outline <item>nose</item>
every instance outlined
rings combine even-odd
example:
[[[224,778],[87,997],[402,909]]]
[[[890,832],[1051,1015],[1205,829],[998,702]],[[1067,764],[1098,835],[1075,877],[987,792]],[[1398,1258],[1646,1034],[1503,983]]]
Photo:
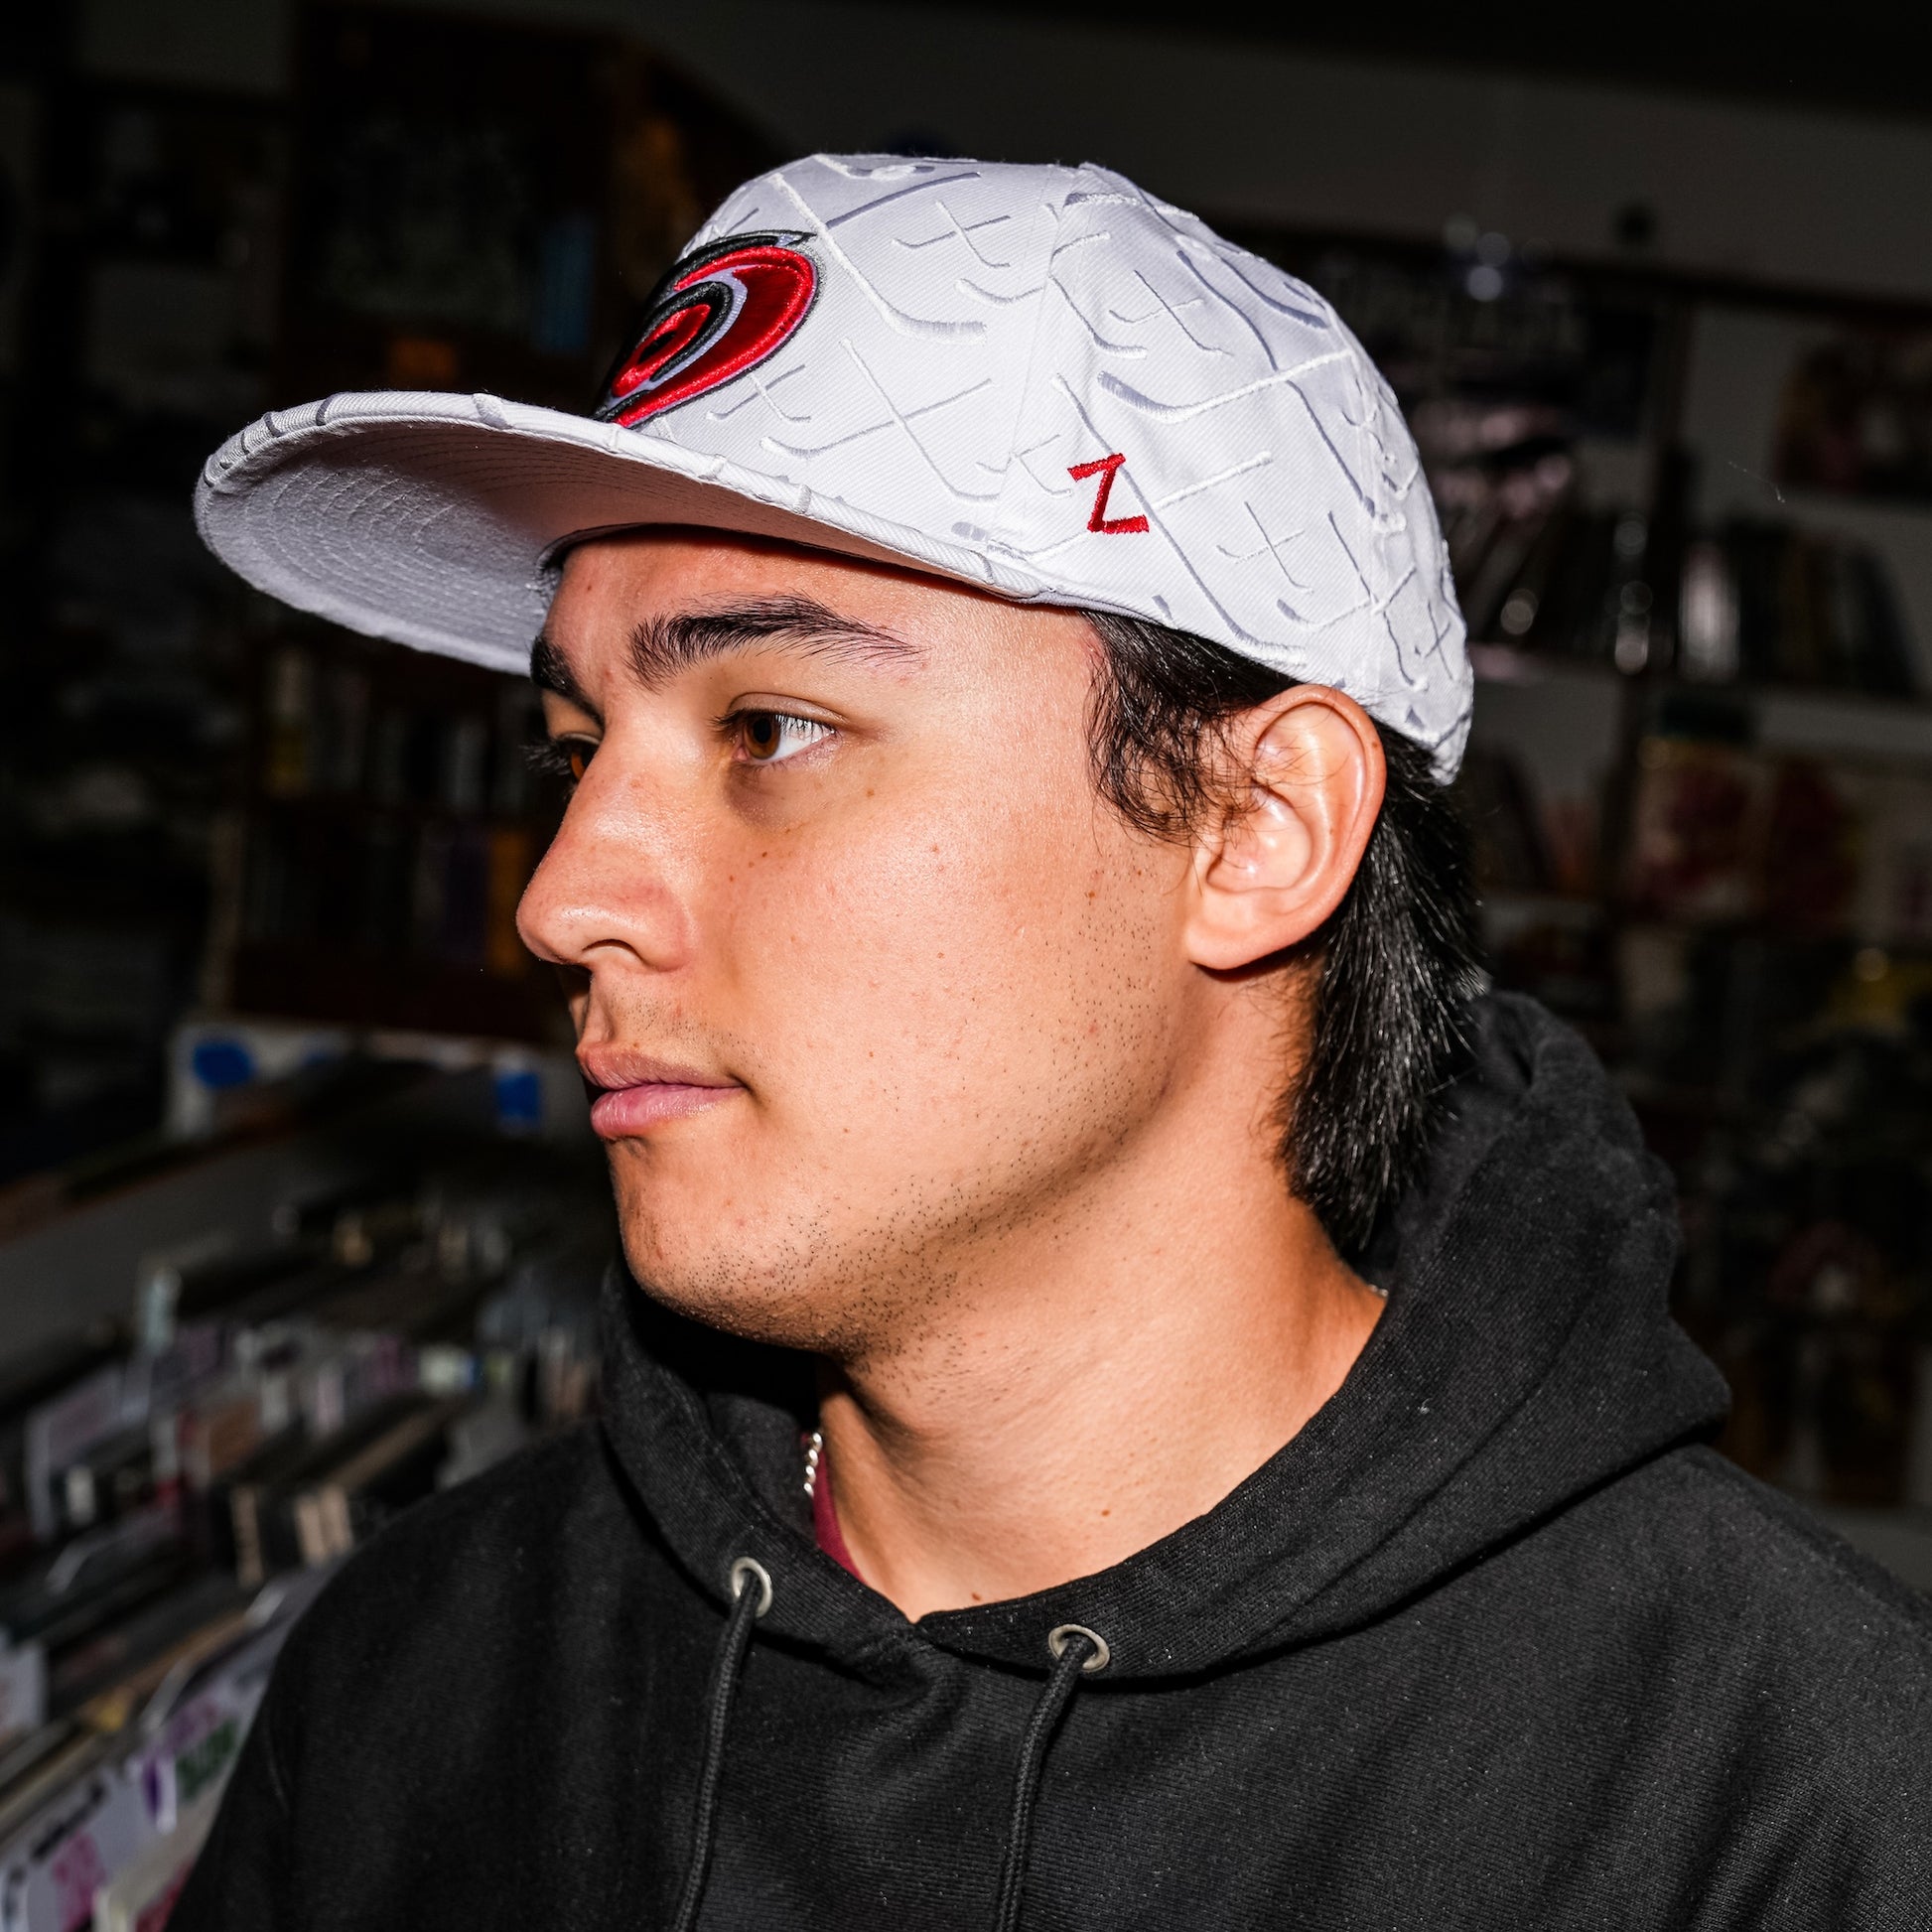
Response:
[[[656,971],[674,970],[690,957],[692,923],[676,855],[691,853],[693,840],[678,830],[679,812],[649,781],[621,772],[609,747],[600,752],[572,798],[557,833],[522,896],[517,912],[518,933],[535,956],[555,965],[591,972],[633,965]]]

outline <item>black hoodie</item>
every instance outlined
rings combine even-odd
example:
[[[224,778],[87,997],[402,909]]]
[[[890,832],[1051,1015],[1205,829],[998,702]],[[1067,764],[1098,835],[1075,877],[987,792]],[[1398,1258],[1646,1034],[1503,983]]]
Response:
[[[1702,1445],[1725,1411],[1722,1381],[1666,1316],[1675,1223],[1668,1183],[1588,1050],[1528,1002],[1495,999],[1426,1185],[1405,1202],[1376,1268],[1390,1306],[1342,1388],[1292,1443],[1213,1510],[1111,1570],[1028,1598],[927,1616],[915,1625],[815,1548],[800,1486],[803,1368],[672,1321],[624,1282],[612,1289],[605,1419],[419,1508],[354,1560],[294,1634],[174,1927],[704,1928],[986,1932],[991,1928],[1932,1927],[1932,1615],[1918,1598]]]

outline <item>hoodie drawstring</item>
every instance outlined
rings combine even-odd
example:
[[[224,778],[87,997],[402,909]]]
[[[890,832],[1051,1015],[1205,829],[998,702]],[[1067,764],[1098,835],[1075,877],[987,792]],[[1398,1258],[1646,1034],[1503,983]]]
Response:
[[[704,1754],[696,1796],[690,1863],[671,1932],[695,1932],[714,1848],[718,1795],[732,1707],[748,1653],[754,1623],[768,1612],[774,1597],[769,1573],[751,1557],[739,1557],[729,1573],[732,1607],[717,1652],[709,1700]],[[1108,1668],[1110,1648],[1097,1632],[1076,1624],[1057,1625],[1046,1638],[1053,1666],[1034,1709],[1022,1742],[995,1921],[995,1932],[1018,1932],[1034,1813],[1046,1753],[1080,1679]]]
[[[995,1920],[995,1932],[1015,1932],[1019,1925],[1034,1812],[1046,1752],[1081,1677],[1104,1671],[1111,1658],[1105,1639],[1084,1626],[1068,1624],[1055,1627],[1046,1640],[1054,1664],[1034,1710],[1022,1743]]]
[[[681,1899],[673,1923],[673,1932],[693,1932],[703,1896],[714,1846],[718,1794],[732,1706],[748,1652],[753,1624],[770,1609],[774,1591],[768,1572],[751,1557],[739,1557],[730,1571],[732,1608],[718,1647],[709,1699],[706,1736],[693,1823],[692,1850]]]

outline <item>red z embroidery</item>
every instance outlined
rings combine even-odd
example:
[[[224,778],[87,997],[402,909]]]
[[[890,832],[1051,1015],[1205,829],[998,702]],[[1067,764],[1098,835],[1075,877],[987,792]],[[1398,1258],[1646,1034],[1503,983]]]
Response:
[[[1147,516],[1141,514],[1109,519],[1106,514],[1110,493],[1118,472],[1123,468],[1126,460],[1123,454],[1115,453],[1098,460],[1071,467],[1067,473],[1076,483],[1097,476],[1101,479],[1087,527],[1090,532],[1109,534],[1145,533],[1149,527]]]

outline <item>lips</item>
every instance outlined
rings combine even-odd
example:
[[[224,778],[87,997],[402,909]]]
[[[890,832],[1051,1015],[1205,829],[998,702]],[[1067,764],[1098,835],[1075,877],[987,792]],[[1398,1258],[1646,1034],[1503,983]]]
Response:
[[[639,1136],[672,1121],[703,1112],[745,1091],[740,1083],[622,1048],[587,1045],[577,1055],[588,1084],[596,1091],[591,1110],[592,1127],[603,1139],[612,1140]]]

